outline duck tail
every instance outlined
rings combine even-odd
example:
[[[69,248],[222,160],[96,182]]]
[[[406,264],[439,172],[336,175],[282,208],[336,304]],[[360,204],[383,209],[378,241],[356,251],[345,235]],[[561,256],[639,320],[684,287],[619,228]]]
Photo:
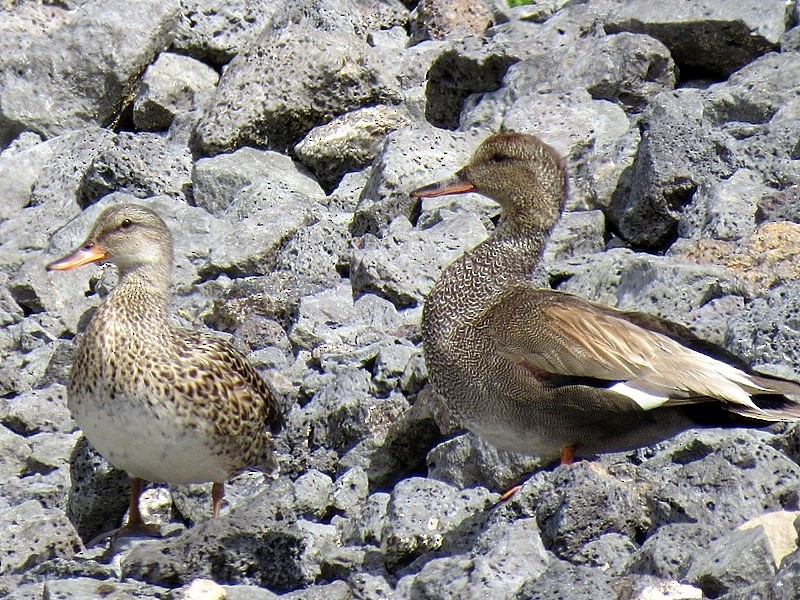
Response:
[[[759,386],[767,391],[759,391],[752,394],[752,399],[757,407],[756,411],[744,406],[725,406],[731,411],[746,417],[764,421],[772,421],[776,422],[800,420],[800,384],[792,381],[764,375],[749,374],[750,379]]]

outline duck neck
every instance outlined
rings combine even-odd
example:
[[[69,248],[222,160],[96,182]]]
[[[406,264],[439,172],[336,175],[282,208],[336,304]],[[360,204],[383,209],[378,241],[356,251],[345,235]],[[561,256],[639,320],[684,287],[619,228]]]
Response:
[[[469,322],[485,311],[495,298],[510,286],[530,280],[533,272],[541,257],[547,232],[529,230],[513,222],[503,221],[491,237],[450,265],[437,282],[426,301],[424,319],[431,318],[449,320],[455,325]]]
[[[119,282],[113,293],[121,295],[128,295],[132,293],[148,296],[154,304],[167,310],[169,288],[171,281],[171,270],[167,267],[157,264],[146,264],[127,269],[119,268]]]

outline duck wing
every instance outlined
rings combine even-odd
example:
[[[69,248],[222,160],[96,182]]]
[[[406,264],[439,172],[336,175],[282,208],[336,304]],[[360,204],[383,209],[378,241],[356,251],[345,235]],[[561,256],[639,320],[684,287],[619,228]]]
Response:
[[[178,336],[177,349],[181,359],[175,362],[192,372],[193,377],[185,378],[196,382],[196,387],[206,390],[204,401],[218,403],[226,414],[233,415],[243,422],[261,423],[273,433],[277,434],[285,424],[281,406],[275,395],[245,357],[228,342],[202,331],[181,329],[182,336]]]
[[[699,340],[684,328],[657,318],[647,319],[640,313],[627,313],[562,292],[537,289],[530,286],[517,286],[507,291],[483,316],[500,355],[523,367],[541,381],[555,385],[580,384],[602,387],[626,396],[643,410],[715,401],[721,402],[727,410],[755,419],[776,420],[800,418],[800,404],[785,397],[789,394],[800,396],[800,386],[791,382],[758,376],[739,366],[694,349],[686,343]],[[763,407],[756,401],[763,397]]]

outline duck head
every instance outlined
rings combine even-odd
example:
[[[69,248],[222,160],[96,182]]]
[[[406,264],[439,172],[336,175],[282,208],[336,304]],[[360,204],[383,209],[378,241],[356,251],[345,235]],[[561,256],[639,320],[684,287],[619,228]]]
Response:
[[[534,136],[520,133],[504,133],[490,136],[476,150],[469,163],[450,178],[413,191],[412,196],[423,198],[471,192],[477,192],[494,200],[503,208],[505,221],[525,229],[531,228],[537,231],[549,232],[559,217],[564,206],[567,190],[566,171],[562,160],[555,150]]]
[[[173,258],[173,241],[170,231],[162,219],[152,210],[144,206],[133,204],[120,204],[105,209],[97,219],[85,241],[73,252],[47,265],[46,270],[70,270],[86,264],[101,262],[109,262],[117,266],[122,277],[129,273],[142,269],[161,271],[168,277]]]

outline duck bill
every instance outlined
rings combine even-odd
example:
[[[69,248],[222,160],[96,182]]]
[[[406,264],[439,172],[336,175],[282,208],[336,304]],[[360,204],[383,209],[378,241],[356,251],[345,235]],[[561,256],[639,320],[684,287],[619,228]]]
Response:
[[[467,193],[475,191],[475,186],[465,178],[461,170],[452,177],[442,181],[422,187],[411,192],[411,196],[421,198],[429,198],[441,196]]]
[[[56,270],[62,271],[74,269],[83,265],[100,261],[106,258],[107,253],[95,244],[90,246],[84,246],[79,248],[70,254],[47,265],[45,269],[49,271]]]

